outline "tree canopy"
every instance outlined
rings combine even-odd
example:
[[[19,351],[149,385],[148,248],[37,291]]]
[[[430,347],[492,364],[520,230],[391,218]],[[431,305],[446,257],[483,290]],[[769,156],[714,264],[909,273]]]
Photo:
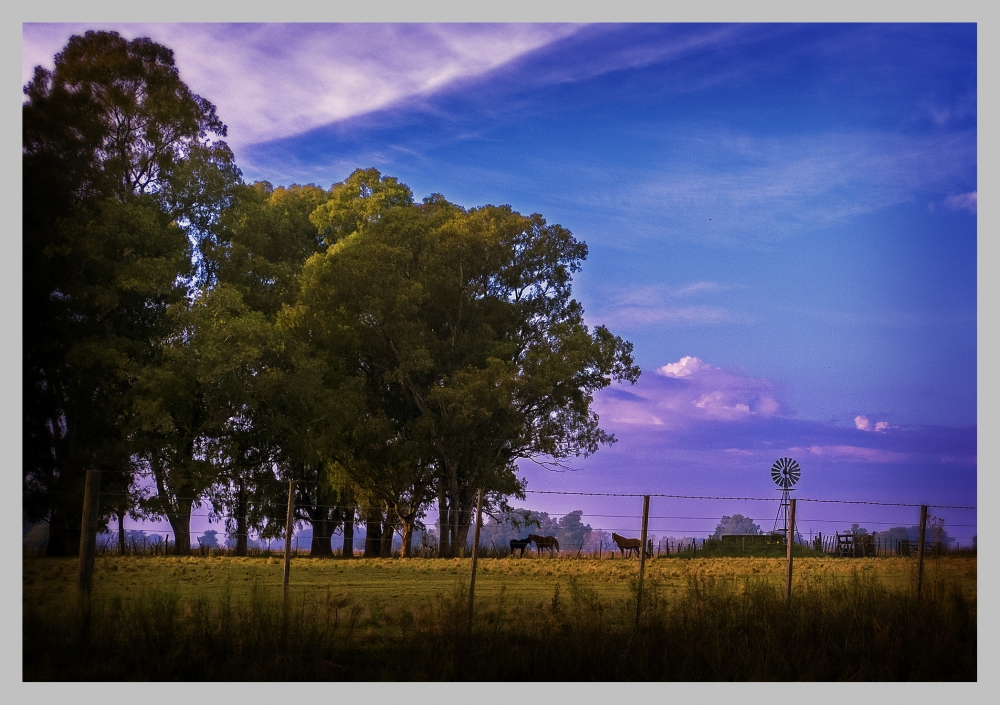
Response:
[[[115,32],[91,32],[71,38],[51,71],[38,67],[24,91],[22,166],[23,190],[23,267],[25,483],[27,509],[36,516],[49,515],[51,553],[71,551],[77,531],[82,473],[92,470],[124,470],[130,463],[129,425],[131,393],[142,369],[157,360],[170,333],[169,308],[185,300],[195,265],[193,238],[225,207],[224,184],[240,178],[224,141],[225,129],[209,102],[193,94],[178,77],[171,51],[146,39],[127,41]]]
[[[78,520],[81,486],[67,479],[84,470],[116,471],[115,496],[139,498],[143,510],[169,519],[179,553],[189,550],[191,507],[204,503],[231,519],[244,539],[249,526],[270,537],[282,529],[287,481],[294,482],[298,520],[313,524],[313,551],[327,554],[333,530],[349,534],[360,516],[382,552],[399,530],[405,555],[431,501],[438,505],[442,554],[464,550],[477,489],[484,489],[488,511],[507,511],[507,497],[524,497],[517,461],[555,464],[614,442],[591,408],[595,392],[616,381],[635,382],[639,375],[630,344],[601,325],[590,329],[570,287],[589,251],[568,229],[501,204],[464,208],[436,193],[416,203],[409,186],[374,169],[359,169],[328,189],[313,185],[245,184],[225,141],[226,129],[211,103],[191,92],[179,76],[170,50],[148,39],[127,40],[113,32],[91,32],[72,38],[50,71],[39,67],[26,87],[23,114],[26,505],[34,516],[61,517],[63,534]],[[588,530],[574,514],[560,531],[583,541]],[[120,500],[105,507],[120,518],[127,510]],[[129,485],[138,472],[149,492]]]

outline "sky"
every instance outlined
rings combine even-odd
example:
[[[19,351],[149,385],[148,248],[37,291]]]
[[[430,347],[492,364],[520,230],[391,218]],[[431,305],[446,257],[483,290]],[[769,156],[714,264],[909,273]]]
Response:
[[[976,505],[977,492],[977,32],[974,24],[683,24],[391,25],[253,24],[107,25],[24,24],[21,81],[38,65],[48,66],[73,32],[113,28],[128,37],[149,36],[173,49],[182,79],[216,106],[245,179],[330,186],[358,167],[373,167],[408,184],[418,199],[436,192],[465,207],[502,203],[560,224],[589,245],[589,255],[573,286],[590,325],[602,324],[632,342],[643,376],[636,386],[614,385],[595,396],[594,408],[619,442],[558,472],[530,462],[520,464],[529,490],[770,498],[768,502],[652,498],[653,529],[666,536],[710,533],[721,514],[743,513],[770,530],[777,510],[769,468],[778,457],[795,457],[803,471],[793,497],[907,504]],[[523,505],[557,514],[582,507],[593,527],[635,530],[642,499],[530,494]],[[798,513],[805,529],[840,531],[854,522],[916,524],[917,508],[801,502]],[[975,532],[975,511],[933,509],[966,544]]]

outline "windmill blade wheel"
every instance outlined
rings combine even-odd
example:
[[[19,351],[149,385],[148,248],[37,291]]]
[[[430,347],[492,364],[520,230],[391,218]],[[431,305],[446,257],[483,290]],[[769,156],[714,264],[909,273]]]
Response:
[[[772,466],[771,471],[771,475],[774,482],[783,489],[788,489],[797,482],[801,474],[801,469],[797,461],[789,457],[781,457]]]

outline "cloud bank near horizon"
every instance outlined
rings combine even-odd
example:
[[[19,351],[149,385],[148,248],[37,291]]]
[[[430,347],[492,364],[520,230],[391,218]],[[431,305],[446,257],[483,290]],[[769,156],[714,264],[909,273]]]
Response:
[[[798,418],[785,400],[783,390],[771,380],[749,376],[739,370],[722,370],[694,356],[684,356],[643,375],[634,387],[614,386],[601,391],[593,404],[604,428],[615,434],[619,442],[604,454],[626,456],[640,464],[660,457],[682,457],[708,465],[750,468],[765,464],[785,454],[823,466],[839,464],[871,465],[900,464],[976,467],[976,428],[953,428],[891,424],[886,420],[871,421],[865,414],[858,414],[851,425]],[[600,466],[599,453],[592,462]]]

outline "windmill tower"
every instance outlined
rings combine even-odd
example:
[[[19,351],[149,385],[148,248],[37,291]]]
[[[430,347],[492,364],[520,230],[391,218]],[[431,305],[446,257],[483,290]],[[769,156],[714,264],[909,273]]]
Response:
[[[781,457],[772,465],[771,472],[772,479],[781,493],[781,500],[772,533],[777,533],[780,529],[787,541],[791,540],[788,530],[789,508],[789,494],[800,477],[801,469],[797,461],[789,457]]]

